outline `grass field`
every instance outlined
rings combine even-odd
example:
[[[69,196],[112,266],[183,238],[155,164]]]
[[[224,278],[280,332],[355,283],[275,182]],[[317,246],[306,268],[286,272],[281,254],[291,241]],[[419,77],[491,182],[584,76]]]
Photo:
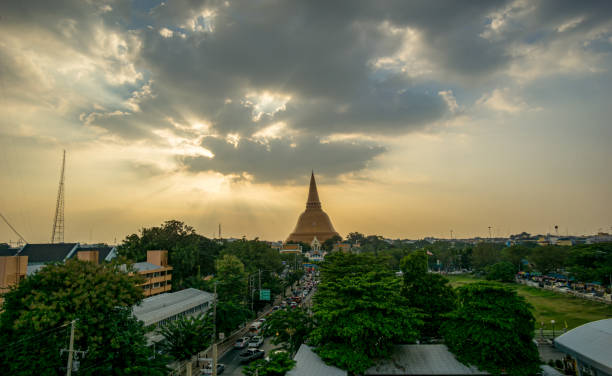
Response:
[[[606,318],[612,318],[612,305],[587,300],[559,293],[518,284],[505,284],[516,289],[518,294],[525,297],[527,301],[533,305],[534,309],[534,315],[536,319],[536,328],[540,328],[540,323],[544,321],[544,329],[552,329],[550,322],[554,318],[556,329],[562,329],[567,322],[568,330],[588,322]],[[447,276],[450,280],[452,285],[456,287],[482,280],[468,275]]]

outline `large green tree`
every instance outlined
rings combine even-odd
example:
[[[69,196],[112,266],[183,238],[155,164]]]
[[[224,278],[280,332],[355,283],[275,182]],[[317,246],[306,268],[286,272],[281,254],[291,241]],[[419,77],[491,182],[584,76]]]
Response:
[[[443,324],[441,329],[447,346],[463,364],[471,364],[494,375],[504,374],[521,376],[534,375],[539,371],[539,355],[536,346],[533,342],[535,320],[531,311],[532,307],[520,296],[513,290],[495,282],[477,282],[458,288],[458,308],[449,315],[449,319]]]
[[[485,279],[502,282],[512,282],[514,281],[517,269],[516,266],[506,261],[502,261],[489,266],[485,267]]]
[[[481,242],[476,245],[473,249],[472,254],[472,263],[473,267],[477,270],[484,270],[485,266],[491,265],[497,262],[501,259],[501,246],[497,244],[490,242]]]
[[[127,273],[114,263],[101,265],[70,259],[64,264],[48,265],[24,280],[17,287],[6,294],[0,321],[0,368],[10,375],[56,375],[65,372],[60,370],[66,365],[66,357],[60,356],[60,350],[68,346],[68,323],[76,319],[75,348],[88,351],[80,361],[83,374],[134,375],[160,374],[163,369],[158,362],[148,362],[148,358],[153,356],[152,351],[145,346],[144,327],[129,314],[132,306],[142,300],[142,290],[136,286],[140,279]]]
[[[190,358],[194,355],[208,347],[212,342],[213,322],[212,315],[208,314],[200,314],[200,315],[188,317],[182,317],[167,324],[158,330],[164,336],[164,340],[161,342],[160,346],[163,351],[177,360],[185,360]]]
[[[176,291],[189,287],[200,288],[202,277],[214,273],[214,261],[221,248],[217,243],[196,233],[194,229],[180,221],[170,220],[159,226],[141,229],[139,234],[132,234],[126,237],[118,248],[118,254],[136,262],[146,260],[146,251],[159,249],[168,250],[169,263],[173,268],[172,288]]]
[[[599,243],[588,245],[577,245],[570,250],[567,261],[567,265],[570,272],[577,280],[588,282],[596,281],[605,285],[612,285],[612,243]]]
[[[554,272],[565,266],[569,251],[568,247],[563,247],[551,245],[549,245],[534,248],[528,260],[533,263],[535,269],[543,274],[547,274],[551,272]]]
[[[247,276],[244,265],[239,258],[231,254],[225,254],[216,260],[216,275],[215,282],[217,282],[217,293],[220,301],[237,303],[238,304],[246,301],[247,293]]]
[[[268,317],[264,325],[264,329],[267,335],[272,336],[272,342],[276,345],[283,344],[291,354],[295,354],[312,330],[313,324],[312,319],[308,313],[301,308],[286,310],[278,310]]]
[[[310,337],[317,353],[327,362],[354,373],[360,373],[373,364],[373,359],[389,356],[394,343],[403,343],[415,341],[418,336],[418,327],[421,323],[419,315],[409,307],[406,299],[400,295],[401,282],[388,268],[386,262],[376,263],[369,257],[354,257],[358,255],[337,253],[335,257],[325,261],[322,267],[323,277],[314,299],[314,318],[316,325]],[[347,265],[350,260],[357,262],[352,273]],[[341,271],[348,271],[344,276]]]

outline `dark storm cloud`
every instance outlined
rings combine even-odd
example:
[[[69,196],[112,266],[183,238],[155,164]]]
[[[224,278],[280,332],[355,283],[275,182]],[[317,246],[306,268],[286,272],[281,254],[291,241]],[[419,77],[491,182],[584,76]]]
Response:
[[[204,171],[211,170],[223,173],[240,175],[245,172],[253,175],[256,181],[287,182],[304,176],[305,172],[314,169],[320,174],[332,177],[345,173],[360,170],[366,167],[369,161],[384,152],[384,148],[365,144],[358,144],[347,142],[338,142],[322,143],[316,138],[308,137],[293,145],[283,140],[271,140],[266,144],[248,140],[241,140],[237,147],[221,139],[215,138],[208,138],[203,142],[203,146],[212,151],[215,155],[214,159],[203,157],[187,157],[182,159],[182,163],[189,171]]]
[[[170,120],[187,125],[194,120],[210,124],[218,138],[205,138],[205,146],[214,152],[215,158],[194,157],[182,160],[191,171],[213,170],[225,173],[251,173],[258,180],[281,181],[303,174],[303,169],[315,168],[331,176],[364,168],[371,159],[384,152],[384,148],[361,143],[319,143],[330,134],[398,135],[417,130],[452,115],[448,105],[438,93],[462,82],[477,87],[481,80],[498,76],[518,58],[511,53],[517,45],[532,44],[541,49],[554,42],[575,34],[585,35],[611,21],[612,1],[552,1],[526,2],[478,0],[465,2],[420,0],[336,1],[210,1],[178,0],[137,8],[127,1],[87,2],[78,0],[40,1],[2,2],[0,27],[15,34],[39,30],[45,38],[55,38],[85,56],[99,54],[96,69],[105,69],[106,76],[124,77],[133,63],[140,75],[110,83],[103,89],[117,93],[123,99],[114,104],[74,110],[85,124],[97,126],[126,139],[148,139],[159,142],[153,131],[168,128],[181,137],[196,137],[186,131],[175,128]],[[405,47],[403,28],[418,31],[419,50],[409,57],[430,68],[433,78],[421,79],[408,73],[374,68],[377,59],[394,56]],[[244,96],[263,92],[291,96],[285,108],[254,121],[254,109]],[[278,121],[286,123],[293,136],[269,140],[267,144],[248,138],[253,134]],[[15,62],[5,54],[0,43],[0,62],[9,62],[0,72],[12,88],[19,89],[19,77],[26,77]],[[107,47],[92,42],[112,32],[119,33],[125,40],[110,57],[99,50]],[[239,133],[241,141],[236,149],[222,139],[230,133]],[[150,83],[152,93],[130,102],[130,97]],[[581,21],[564,33],[557,32],[558,27],[579,17]],[[20,82],[34,88],[36,80],[24,80]],[[504,26],[493,30],[491,25],[499,20]],[[453,85],[435,80],[448,79]],[[606,50],[603,42],[595,48]]]

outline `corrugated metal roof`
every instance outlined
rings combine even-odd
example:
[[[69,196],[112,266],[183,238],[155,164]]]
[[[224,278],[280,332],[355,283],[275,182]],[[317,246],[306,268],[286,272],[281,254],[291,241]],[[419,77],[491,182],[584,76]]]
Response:
[[[138,262],[133,264],[134,269],[137,271],[148,271],[162,268],[161,266],[146,262]]]
[[[469,367],[459,362],[445,345],[437,344],[431,345],[397,345],[394,349],[391,358],[378,361],[376,365],[368,369],[364,375],[469,375],[488,375],[488,373],[479,370],[473,366]]]
[[[336,367],[327,365],[317,354],[313,352],[309,346],[302,344],[294,357],[296,364],[294,368],[287,373],[287,376],[347,376],[347,371],[340,369]]]
[[[163,320],[181,313],[205,303],[209,302],[209,308],[213,301],[214,294],[196,289],[189,288],[173,293],[166,293],[150,297],[145,299],[138,305],[133,307],[133,312],[136,318],[144,322],[145,326],[151,325]]]
[[[555,347],[577,359],[587,364],[608,375],[612,375],[612,319],[604,319],[585,324],[573,329],[558,337],[554,341]]]

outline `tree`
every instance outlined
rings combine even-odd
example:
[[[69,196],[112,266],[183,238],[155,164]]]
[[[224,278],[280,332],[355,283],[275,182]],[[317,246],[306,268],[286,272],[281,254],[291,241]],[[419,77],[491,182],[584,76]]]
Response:
[[[324,250],[329,252],[332,251],[336,243],[340,242],[343,240],[342,239],[339,235],[335,235],[330,238],[324,241],[322,245],[322,247]]]
[[[439,328],[446,319],[445,315],[453,310],[456,305],[456,295],[453,289],[450,285],[448,279],[438,274],[424,273],[414,280],[405,284],[402,290],[402,294],[407,300],[410,307],[415,309],[424,314],[423,320],[424,324],[421,330],[421,339],[440,338]]]
[[[403,274],[404,282],[405,286],[408,287],[415,281],[428,272],[427,260],[427,256],[424,250],[420,250],[412,253],[402,259],[400,263],[400,268]]]
[[[533,341],[535,320],[531,311],[532,307],[520,296],[513,290],[500,284],[492,282],[480,282],[466,285],[458,288],[458,308],[450,314],[448,319],[441,328],[446,344],[462,363],[475,365],[480,369],[495,375],[505,374],[521,376],[534,375],[539,371],[539,356],[538,351]]]
[[[296,363],[287,352],[281,351],[275,351],[270,355],[269,359],[261,359],[251,363],[243,369],[243,374],[247,376],[283,376],[294,367]]]
[[[249,308],[245,304],[228,301],[219,301],[217,305],[217,333],[224,333],[228,335],[242,324],[249,320],[253,315]]]
[[[358,232],[350,232],[346,237],[346,241],[353,245],[358,244],[362,245],[365,240],[365,236],[362,234]]]
[[[294,354],[305,340],[312,330],[312,319],[306,311],[300,308],[288,310],[279,310],[270,315],[264,324],[264,332],[272,336],[272,341],[274,345],[284,344],[290,354]]]
[[[547,274],[563,267],[564,266],[568,255],[568,251],[567,247],[562,247],[550,245],[547,245],[534,249],[529,259],[534,265],[535,269],[543,274]]]
[[[472,263],[474,268],[478,270],[483,270],[486,266],[494,264],[500,260],[500,252],[499,247],[493,243],[489,242],[481,242],[476,245],[473,249],[472,254]]]
[[[314,298],[314,318],[316,325],[310,337],[316,351],[325,361],[354,373],[360,373],[373,364],[373,359],[388,357],[394,343],[413,342],[418,336],[418,327],[421,323],[419,315],[409,308],[407,300],[399,294],[401,281],[385,268],[375,264],[370,266],[370,270],[359,273],[350,273],[341,277],[337,271],[332,272],[327,265],[327,280],[320,283],[318,290]],[[354,259],[342,253],[336,253],[348,259]],[[344,262],[334,261],[344,269]],[[365,265],[357,265],[357,269],[363,270]]]
[[[169,264],[173,266],[173,274],[172,287],[175,291],[190,287],[201,287],[202,276],[214,273],[214,260],[219,253],[220,247],[217,243],[196,233],[194,229],[180,221],[170,220],[158,227],[144,228],[140,230],[140,235],[132,234],[126,237],[118,248],[118,254],[134,261],[144,261],[148,250],[162,249],[168,251]]]
[[[217,259],[215,264],[216,266],[217,275],[216,282],[218,283],[217,287],[217,291],[220,301],[229,302],[240,303],[244,302],[247,294],[247,275],[243,264],[238,257],[230,254],[225,254]]]
[[[485,267],[485,279],[502,282],[513,282],[515,278],[516,272],[516,266],[506,261],[502,261],[497,263],[490,266]]]
[[[612,243],[597,243],[589,245],[578,245],[573,247],[570,251],[568,256],[567,265],[570,272],[578,281],[595,281],[604,284],[608,284],[612,285]]]
[[[135,285],[142,279],[130,275],[114,263],[101,265],[72,259],[63,264],[48,265],[24,280],[5,295],[4,310],[0,316],[0,368],[10,375],[58,374],[66,362],[66,358],[59,356],[61,348],[66,348],[70,320],[76,320],[75,349],[87,349],[87,354],[80,362],[84,374],[94,374],[104,367],[103,374],[114,375],[135,374],[159,374],[160,368],[158,363],[147,361],[154,354],[146,346],[143,325],[130,316],[131,308],[142,299],[142,290]]]
[[[379,271],[391,275],[392,271],[389,267],[388,259],[384,257],[377,257],[372,254],[360,254],[335,252],[327,255],[324,262],[320,266],[321,283],[332,282],[347,276],[358,276],[373,271]]]
[[[523,245],[517,244],[519,245],[513,245],[502,250],[502,259],[510,263],[517,268],[520,268],[524,259],[527,259],[531,255],[532,249]]]
[[[188,317],[182,317],[163,326],[159,331],[164,337],[160,347],[167,354],[178,360],[186,360],[209,346],[212,342],[213,325],[212,320],[212,315],[208,314],[200,314],[200,315]]]

